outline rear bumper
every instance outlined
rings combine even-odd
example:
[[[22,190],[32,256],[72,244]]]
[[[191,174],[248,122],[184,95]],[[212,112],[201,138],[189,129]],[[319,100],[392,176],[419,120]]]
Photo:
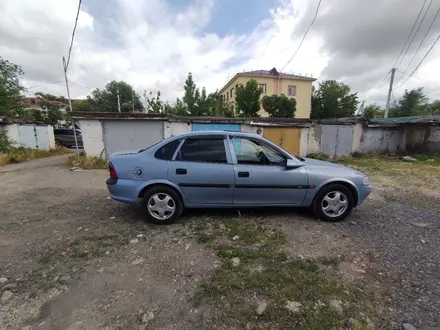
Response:
[[[138,183],[132,180],[114,179],[107,179],[107,187],[111,198],[117,201],[129,204],[137,204],[138,197],[136,194]]]
[[[358,201],[357,205],[360,205],[364,203],[367,197],[368,197],[372,190],[372,186],[370,185],[363,185],[359,187],[358,188],[358,193],[359,193],[358,197]]]

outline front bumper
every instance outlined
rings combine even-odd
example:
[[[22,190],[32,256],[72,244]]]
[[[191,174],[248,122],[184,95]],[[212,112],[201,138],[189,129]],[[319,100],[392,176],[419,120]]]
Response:
[[[368,197],[372,190],[372,185],[363,185],[358,187],[358,193],[359,193],[358,197],[358,201],[357,205],[360,205],[364,203],[367,197]]]

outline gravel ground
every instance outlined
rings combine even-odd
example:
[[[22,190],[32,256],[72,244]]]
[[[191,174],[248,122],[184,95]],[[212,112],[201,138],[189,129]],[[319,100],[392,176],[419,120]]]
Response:
[[[194,308],[190,299],[200,282],[209,278],[216,263],[215,254],[209,247],[199,244],[192,238],[186,223],[192,219],[224,217],[237,217],[237,212],[208,210],[186,212],[183,221],[168,227],[154,226],[144,223],[141,209],[109,200],[104,183],[108,174],[104,171],[70,171],[64,166],[67,156],[58,156],[25,163],[0,167],[0,284],[2,299],[0,303],[0,329],[121,329],[142,327],[158,329],[194,329],[203,317],[203,308]],[[422,204],[410,202],[410,190],[400,191],[380,188],[344,222],[332,224],[315,221],[307,212],[295,210],[245,210],[240,213],[243,222],[248,218],[260,218],[282,229],[287,238],[286,249],[291,255],[308,258],[328,258],[345,255],[345,261],[339,265],[339,275],[343,281],[363,281],[376,290],[383,299],[383,305],[397,330],[402,322],[407,322],[419,329],[439,329],[440,293],[440,251],[438,198],[425,196]],[[419,192],[413,192],[420,198]]]

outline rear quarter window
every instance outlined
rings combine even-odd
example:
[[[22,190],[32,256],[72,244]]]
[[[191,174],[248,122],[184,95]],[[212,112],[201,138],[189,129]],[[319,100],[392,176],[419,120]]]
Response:
[[[155,158],[163,160],[171,160],[175,152],[181,141],[181,139],[179,139],[168,143],[157,150],[154,155]]]

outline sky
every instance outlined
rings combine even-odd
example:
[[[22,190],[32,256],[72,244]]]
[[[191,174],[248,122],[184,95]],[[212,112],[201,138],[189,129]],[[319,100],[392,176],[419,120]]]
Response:
[[[183,84],[190,71],[199,87],[205,86],[209,93],[219,89],[236,73],[248,70],[276,68],[285,72],[313,76],[319,80],[334,79],[344,82],[367,103],[375,102],[381,105],[385,103],[390,71],[394,64],[401,71],[412,72],[440,33],[440,18],[434,19],[440,7],[440,0],[322,0],[317,18],[295,58],[285,67],[298,45],[315,14],[319,0],[83,0],[73,45],[68,73],[72,98],[83,98],[96,88],[103,88],[111,80],[123,80],[132,85],[139,94],[160,91],[163,99],[171,102],[183,94]],[[0,56],[21,66],[25,72],[23,85],[28,88],[27,96],[39,91],[66,96],[62,59],[68,52],[78,4],[78,0],[1,0],[0,5]],[[440,98],[440,41],[427,57],[412,78],[402,85],[406,76],[398,71],[395,78],[397,88],[393,92],[393,98],[398,99],[406,89],[422,87],[430,99]],[[395,62],[413,26],[422,4],[426,4],[419,20],[425,16],[408,50],[402,60]]]

